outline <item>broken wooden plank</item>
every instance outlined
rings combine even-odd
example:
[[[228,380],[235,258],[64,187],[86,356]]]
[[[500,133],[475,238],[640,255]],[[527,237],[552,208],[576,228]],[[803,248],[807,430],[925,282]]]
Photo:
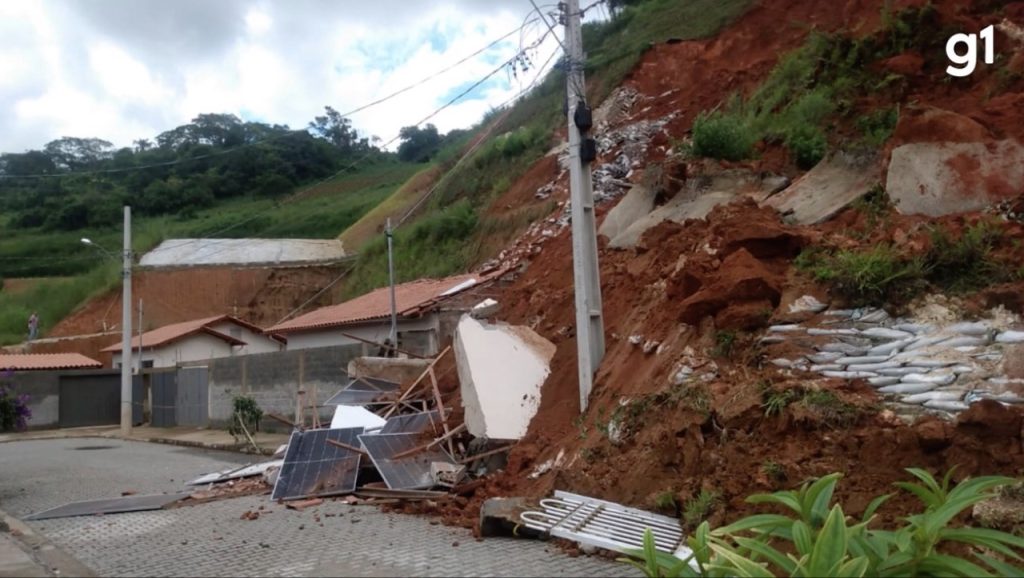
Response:
[[[323,499],[319,498],[314,498],[312,499],[296,501],[289,502],[286,506],[286,508],[298,511],[301,511],[307,508],[321,505],[323,503]]]
[[[465,429],[465,424],[461,424],[461,425],[451,430],[443,436],[436,439],[427,444],[407,450],[393,456],[392,459],[401,459],[428,449],[451,438]]]
[[[422,373],[417,378],[401,395],[398,399],[388,410],[382,417],[387,418],[397,409],[399,403],[403,402],[417,387],[424,378],[428,376],[433,367],[451,350],[451,346],[447,346],[428,366],[426,370]]]
[[[364,450],[360,448],[338,441],[331,439],[324,440],[329,444],[344,449],[361,454],[361,455],[368,456],[368,453]]]

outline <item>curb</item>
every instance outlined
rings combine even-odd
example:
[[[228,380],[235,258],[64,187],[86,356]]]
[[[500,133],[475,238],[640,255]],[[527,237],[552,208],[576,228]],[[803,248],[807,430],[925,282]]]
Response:
[[[54,544],[20,520],[0,509],[0,522],[9,528],[11,538],[19,542],[26,547],[36,562],[45,567],[49,574],[56,574],[60,576],[79,576],[89,578],[98,576],[93,570]]]
[[[267,456],[271,456],[275,453],[276,449],[266,448],[261,447],[258,452],[245,445],[209,443],[162,438],[138,439],[115,437],[124,441],[135,441],[188,447],[224,451],[228,451],[245,454],[250,454]]]

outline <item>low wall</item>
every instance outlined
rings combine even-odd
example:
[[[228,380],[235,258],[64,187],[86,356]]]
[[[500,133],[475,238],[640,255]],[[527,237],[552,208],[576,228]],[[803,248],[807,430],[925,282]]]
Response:
[[[337,392],[346,381],[345,369],[350,360],[363,354],[362,345],[341,345],[328,347],[275,352],[223,358],[187,364],[182,366],[207,366],[209,370],[209,415],[211,427],[227,427],[232,413],[234,395],[245,395],[253,397],[261,409],[291,419],[295,416],[298,390],[305,390],[309,400],[315,392],[317,402],[322,403]],[[266,417],[260,427],[264,431],[288,431],[288,427]],[[333,409],[323,408],[320,417],[329,421],[333,413]]]

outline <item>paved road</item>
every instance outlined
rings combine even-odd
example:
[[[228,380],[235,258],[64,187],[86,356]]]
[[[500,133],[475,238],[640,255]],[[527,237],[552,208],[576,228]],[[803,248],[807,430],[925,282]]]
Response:
[[[382,513],[375,507],[328,502],[314,511],[292,512],[261,495],[163,511],[32,521],[31,526],[101,575],[124,576],[359,576],[612,576],[629,574],[627,567],[596,558],[566,556],[552,545],[537,541],[493,538],[478,542],[467,531],[434,525],[426,518]],[[248,461],[248,456],[145,443],[100,439],[68,439],[0,443],[0,508],[18,518],[71,501],[114,497],[127,490],[142,494],[180,491],[183,482],[200,474]],[[257,521],[241,520],[242,512],[265,507]]]

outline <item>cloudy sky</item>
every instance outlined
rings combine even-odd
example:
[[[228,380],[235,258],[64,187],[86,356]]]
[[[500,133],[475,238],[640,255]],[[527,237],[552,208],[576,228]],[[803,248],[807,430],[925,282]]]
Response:
[[[532,9],[528,0],[457,0],[421,2],[406,0],[279,0],[272,2],[253,0],[20,0],[0,3],[0,152],[23,152],[63,136],[99,137],[122,147],[188,122],[199,113],[234,113],[242,118],[302,128],[328,104],[343,113],[406,86],[452,64],[521,26]],[[547,31],[539,21],[462,65],[394,99],[349,117],[361,134],[390,140],[402,126],[415,124]],[[507,101],[533,80],[535,69],[515,79],[504,69],[466,98],[431,120],[442,132],[473,124],[491,107]],[[537,67],[559,47],[550,35],[531,56]]]

